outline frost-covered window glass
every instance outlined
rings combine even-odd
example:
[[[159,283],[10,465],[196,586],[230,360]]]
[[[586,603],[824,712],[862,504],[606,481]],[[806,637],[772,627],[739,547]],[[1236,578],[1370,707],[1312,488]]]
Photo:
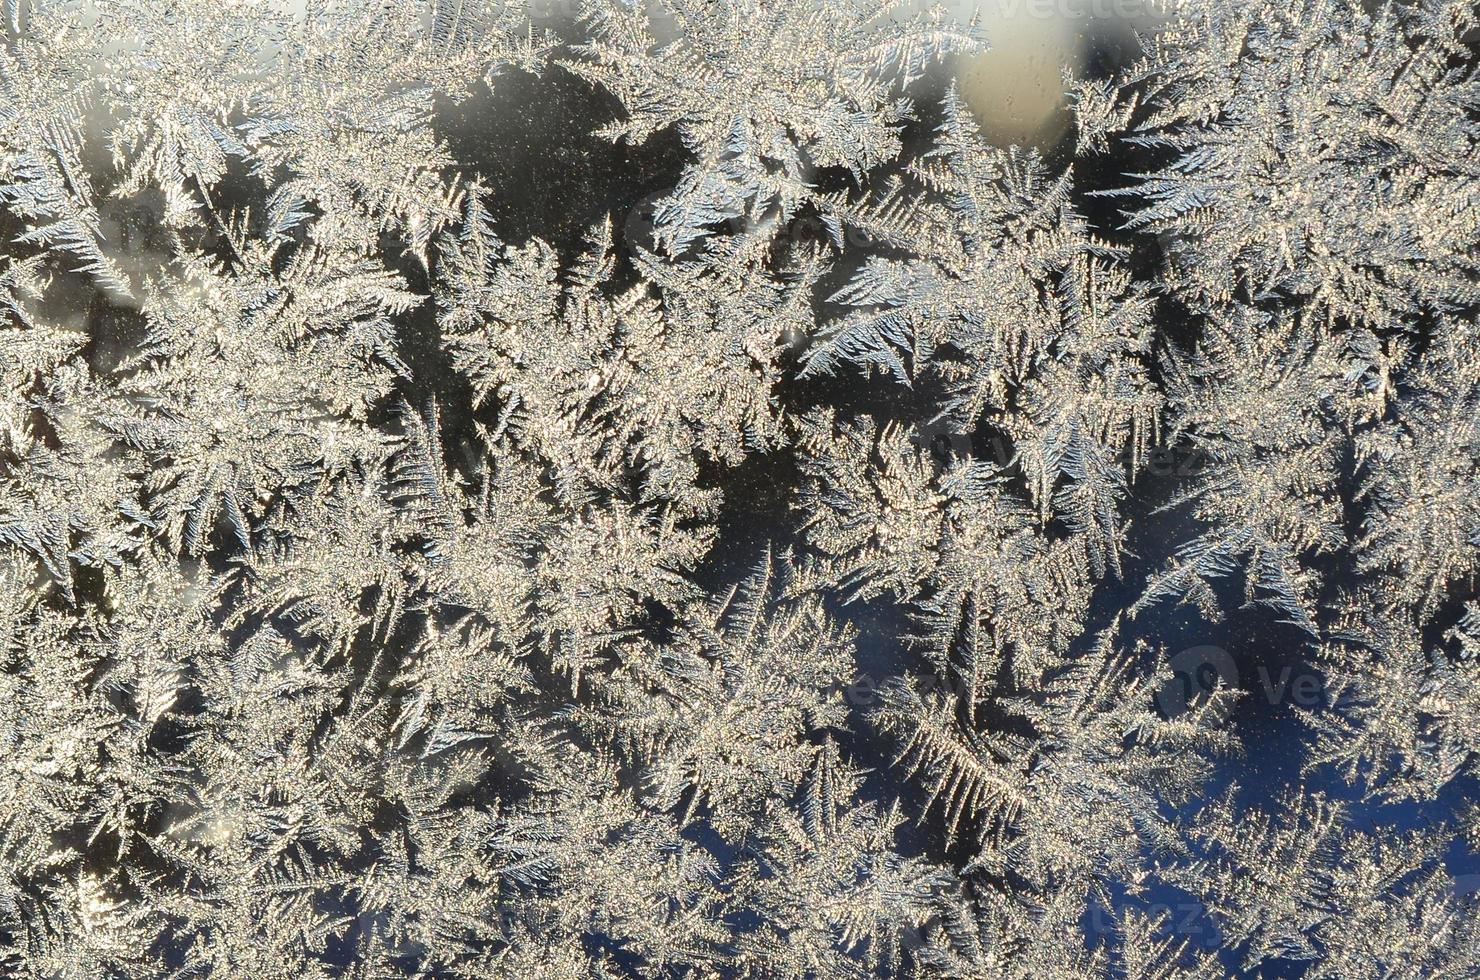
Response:
[[[884,979],[1480,978],[1480,8],[1468,0],[577,0],[0,0],[0,977],[28,980]]]

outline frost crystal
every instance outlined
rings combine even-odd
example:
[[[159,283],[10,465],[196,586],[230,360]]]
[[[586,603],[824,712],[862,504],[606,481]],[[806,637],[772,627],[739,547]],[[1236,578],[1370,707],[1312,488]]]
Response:
[[[974,18],[889,0],[589,0],[556,12],[482,0],[9,0],[0,50],[0,920],[0,975],[30,978],[1101,978],[1480,977],[1480,267],[1480,20],[1467,0],[1158,2],[1124,64],[1064,65],[1065,129],[1029,145],[999,145],[965,71],[987,44]]]

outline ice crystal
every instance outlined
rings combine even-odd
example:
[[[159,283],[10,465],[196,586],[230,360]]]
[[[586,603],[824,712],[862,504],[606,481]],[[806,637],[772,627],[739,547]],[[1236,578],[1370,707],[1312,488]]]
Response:
[[[0,49],[0,951],[0,974],[19,977],[1033,978],[1464,977],[1479,975],[1480,725],[1480,400],[1476,15],[1462,0],[1159,3],[1124,63],[1063,65],[1071,127],[1039,146],[998,146],[957,81],[986,43],[973,18],[886,0],[589,1],[562,12],[479,0],[11,0]],[[577,163],[604,214],[549,197],[551,169]],[[556,152],[519,176],[504,149]]]

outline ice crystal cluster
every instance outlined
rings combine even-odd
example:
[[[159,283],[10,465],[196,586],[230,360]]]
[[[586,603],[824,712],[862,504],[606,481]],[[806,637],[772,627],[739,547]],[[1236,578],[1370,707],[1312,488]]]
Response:
[[[1169,0],[1144,19],[1127,56],[1064,73],[1067,136],[1038,146],[997,145],[952,77],[992,42],[969,16],[884,0],[592,0],[540,13],[475,0],[7,0],[0,85],[0,975],[18,978],[975,978],[1480,978],[1480,95],[1476,8],[1467,0]]]

